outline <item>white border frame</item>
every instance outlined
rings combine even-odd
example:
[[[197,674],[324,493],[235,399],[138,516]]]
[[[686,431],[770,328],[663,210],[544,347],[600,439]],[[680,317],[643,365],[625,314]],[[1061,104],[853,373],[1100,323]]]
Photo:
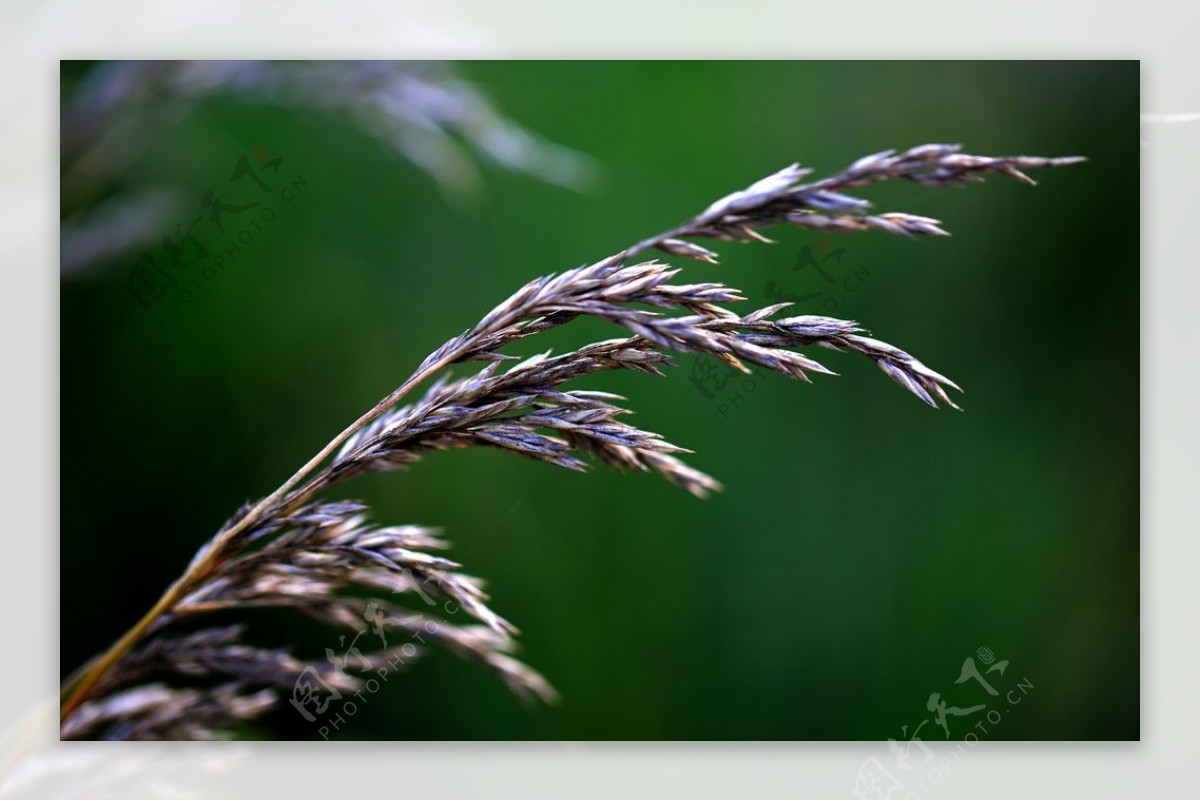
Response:
[[[1200,113],[1199,5],[1148,0],[1133,4],[1016,0],[997,5],[954,2],[654,2],[646,0],[572,4],[553,0],[439,0],[427,2],[191,2],[28,0],[6,3],[0,13],[4,147],[0,149],[0,261],[8,279],[0,296],[0,332],[5,366],[2,423],[5,522],[0,577],[5,659],[0,659],[0,727],[18,739],[0,743],[0,790],[78,797],[181,794],[217,797],[847,797],[864,759],[879,753],[879,744],[275,743],[120,745],[56,743],[54,715],[58,649],[58,315],[57,225],[58,59],[64,58],[164,57],[589,58],[1141,58],[1146,113]],[[1191,410],[1200,394],[1192,358],[1200,345],[1200,317],[1191,310],[1200,295],[1193,255],[1200,125],[1147,123],[1143,129],[1142,438],[1142,743],[984,743],[953,763],[924,797],[1193,797],[1200,789],[1192,767],[1198,720],[1197,582],[1193,575],[1200,552],[1192,504],[1200,426]],[[1131,317],[1112,321],[1134,334]]]

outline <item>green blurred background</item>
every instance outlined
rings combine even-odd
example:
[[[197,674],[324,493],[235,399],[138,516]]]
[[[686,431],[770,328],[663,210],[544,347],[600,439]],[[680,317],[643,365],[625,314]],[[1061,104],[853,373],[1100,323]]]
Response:
[[[563,693],[558,707],[523,706],[488,672],[437,652],[366,702],[338,737],[437,739],[905,739],[927,718],[930,692],[961,708],[985,702],[1004,715],[983,739],[1137,739],[1139,730],[1138,499],[1138,66],[1136,62],[464,63],[455,68],[519,125],[595,158],[598,179],[581,192],[485,165],[480,192],[452,195],[349,117],[215,95],[156,127],[141,120],[143,149],[105,193],[168,185],[192,198],[226,182],[235,160],[261,146],[308,185],[220,273],[164,323],[129,294],[129,272],[146,247],[63,277],[61,291],[61,668],[64,675],[131,626],[239,503],[265,495],[439,345],[531,277],[592,261],[700,211],[713,200],[795,160],[826,174],[876,150],[950,140],[977,154],[1087,155],[1088,164],[1039,174],[1037,189],[998,177],[957,191],[891,184],[863,191],[879,208],[937,216],[954,236],[911,241],[878,233],[827,236],[774,228],[775,246],[722,244],[722,266],[686,263],[686,277],[740,286],[757,308],[783,295],[821,295],[798,308],[856,320],[962,384],[964,413],[931,411],[860,357],[826,353],[821,360],[842,375],[807,384],[757,374],[752,387],[697,388],[694,355],[665,380],[632,374],[597,377],[579,385],[627,394],[641,426],[698,451],[689,461],[723,481],[727,491],[702,502],[650,475],[578,474],[490,450],[435,453],[411,470],[352,482],[339,496],[369,500],[381,522],[442,525],[466,571],[487,578],[495,609],[522,627],[522,655]],[[257,619],[251,636],[314,655],[337,645],[337,634],[280,616]],[[286,704],[247,736],[315,739],[319,734]],[[579,324],[516,349],[522,355],[618,334],[602,325]],[[979,647],[1010,665],[986,676],[1002,696],[954,680]],[[64,100],[97,67],[63,63]],[[833,279],[796,267],[806,246]],[[955,740],[983,716],[949,718]],[[1016,706],[1003,693],[1029,683]],[[944,737],[931,719],[920,737]]]

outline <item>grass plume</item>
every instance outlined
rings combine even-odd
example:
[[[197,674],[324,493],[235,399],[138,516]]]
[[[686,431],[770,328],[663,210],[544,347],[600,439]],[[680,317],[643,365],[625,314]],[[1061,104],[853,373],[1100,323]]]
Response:
[[[423,645],[444,647],[493,671],[518,695],[553,699],[554,691],[542,676],[512,656],[516,628],[491,610],[480,582],[460,572],[460,565],[434,553],[447,547],[434,530],[419,526],[375,527],[362,503],[321,501],[326,490],[361,474],[406,468],[431,451],[483,445],[578,471],[593,462],[654,473],[700,497],[721,488],[717,481],[683,462],[684,449],[624,421],[625,397],[572,387],[574,380],[616,369],[662,376],[676,354],[706,353],[744,372],[754,365],[805,381],[832,371],[803,350],[817,348],[863,356],[927,405],[957,407],[950,394],[958,385],[901,349],[871,337],[855,322],[811,315],[779,317],[789,304],[777,304],[741,315],[724,306],[745,300],[738,290],[720,283],[672,283],[681,271],[647,254],[717,262],[713,242],[764,240],[761,230],[777,224],[844,232],[875,230],[908,237],[946,234],[938,220],[904,213],[869,214],[870,203],[850,192],[884,180],[904,180],[935,187],[957,187],[995,173],[1033,184],[1025,171],[1076,163],[1081,158],[985,157],[963,154],[957,145],[929,144],[903,151],[875,153],[826,178],[806,183],[811,171],[794,164],[721,199],[687,222],[591,264],[531,281],[426,358],[411,376],[338,435],[273,493],[243,508],[227,521],[144,618],[103,654],[82,667],[62,688],[62,736],[120,738],[209,737],[263,713],[306,676],[336,690],[353,691],[362,680],[355,675],[395,656],[386,646],[360,658],[351,671],[335,661],[305,662],[284,651],[245,646],[241,627],[212,627],[180,636],[174,628],[211,612],[260,606],[289,609],[351,631],[365,625],[420,635]],[[625,335],[557,355],[544,353],[521,360],[504,352],[512,345],[581,316],[605,319]],[[462,626],[422,613],[416,598],[441,598],[475,621]],[[174,688],[150,679],[160,676],[208,679],[208,688]],[[453,380],[445,372],[450,365],[474,362],[484,366]],[[414,389],[433,379],[420,398],[400,404]]]

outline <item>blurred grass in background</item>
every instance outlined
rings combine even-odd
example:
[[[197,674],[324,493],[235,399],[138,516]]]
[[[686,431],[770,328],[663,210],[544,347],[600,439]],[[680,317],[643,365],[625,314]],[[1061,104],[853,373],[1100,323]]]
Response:
[[[131,625],[239,504],[267,493],[434,350],[531,277],[589,262],[695,214],[713,200],[797,159],[822,175],[880,149],[951,140],[978,154],[1087,155],[1086,165],[1040,173],[1037,189],[998,178],[957,191],[891,184],[863,192],[881,209],[940,217],[954,237],[911,241],[876,233],[835,236],[775,228],[776,245],[723,245],[721,266],[684,264],[689,279],[728,281],[761,307],[778,294],[812,296],[798,310],[855,319],[963,385],[965,414],[930,411],[865,361],[836,353],[821,357],[840,377],[817,377],[813,386],[769,376],[698,388],[696,357],[683,357],[669,379],[621,374],[585,383],[629,396],[641,426],[697,451],[690,462],[726,483],[727,491],[703,503],[649,475],[578,474],[484,450],[435,453],[409,472],[359,480],[342,493],[370,501],[381,522],[443,525],[467,571],[486,578],[497,609],[522,628],[523,656],[564,694],[558,708],[525,708],[485,671],[437,652],[363,703],[341,737],[432,739],[905,739],[927,717],[930,692],[959,707],[989,702],[1007,714],[983,739],[1125,739],[1138,737],[1138,96],[1137,62],[515,63],[462,64],[459,70],[519,124],[597,159],[601,180],[582,194],[493,169],[474,199],[448,201],[431,179],[345,118],[215,97],[169,127],[152,131],[121,187],[174,186],[200,202],[256,144],[283,161],[278,175],[307,183],[195,298],[161,323],[128,292],[134,255],[64,277],[61,290],[61,666],[64,676]],[[302,654],[338,648],[337,634],[282,617],[262,619],[250,637],[302,644]],[[974,681],[956,685],[964,660],[984,646],[1009,663],[992,701]],[[617,334],[599,324],[578,325],[516,350],[524,355]],[[257,735],[312,739],[318,733],[285,703]],[[1033,685],[1018,707],[1002,697],[1021,678]],[[64,64],[64,94],[92,66]],[[956,740],[980,718],[948,718]],[[834,280],[804,264],[804,247]],[[932,719],[920,737],[943,738]]]

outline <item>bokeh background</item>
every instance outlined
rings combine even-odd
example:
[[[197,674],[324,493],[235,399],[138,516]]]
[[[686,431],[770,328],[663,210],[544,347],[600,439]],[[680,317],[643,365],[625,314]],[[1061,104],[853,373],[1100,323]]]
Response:
[[[931,693],[960,708],[987,703],[1003,722],[973,730],[986,712],[947,720],[954,740],[971,730],[984,739],[1137,739],[1139,730],[1138,565],[1138,71],[1137,62],[487,63],[413,66],[467,82],[509,120],[586,157],[465,126],[468,167],[415,134],[400,145],[369,116],[216,88],[189,99],[147,97],[116,114],[87,116],[104,64],[69,62],[62,65],[64,269],[61,285],[61,672],[65,675],[132,625],[239,503],[266,494],[432,351],[529,278],[594,260],[702,210],[709,202],[795,160],[829,173],[870,152],[932,141],[963,142],[973,154],[1087,155],[1088,164],[1039,174],[1036,189],[997,177],[957,191],[888,184],[864,192],[881,208],[940,217],[953,237],[910,241],[877,233],[838,236],[775,228],[776,245],[721,245],[723,265],[684,264],[689,278],[730,282],[760,306],[796,295],[800,309],[854,319],[962,384],[964,413],[932,411],[851,354],[821,357],[840,374],[809,385],[757,373],[751,387],[697,381],[705,369],[686,356],[669,378],[611,375],[586,384],[628,395],[641,425],[697,452],[689,461],[724,481],[727,491],[702,502],[650,475],[577,474],[489,450],[436,453],[408,472],[360,479],[340,494],[369,500],[381,522],[443,525],[467,571],[487,578],[495,609],[522,627],[523,656],[563,693],[558,707],[524,706],[484,670],[437,652],[372,697],[336,737],[367,739],[871,739],[944,738],[926,705]],[[304,182],[273,220],[184,302],[196,267],[172,266],[159,240],[202,214],[205,190],[230,203],[263,196],[247,179],[228,181],[242,155],[254,166],[283,159],[266,182]],[[253,636],[315,655],[337,644],[337,634],[284,616],[254,618]],[[180,282],[143,307],[129,280],[146,253]],[[286,705],[245,736],[317,739],[317,730]],[[578,324],[517,350],[524,355],[616,334],[602,325]],[[955,679],[982,647],[1008,668],[987,675],[1000,697]],[[236,224],[221,237],[205,222],[194,231],[212,254],[233,246]]]

